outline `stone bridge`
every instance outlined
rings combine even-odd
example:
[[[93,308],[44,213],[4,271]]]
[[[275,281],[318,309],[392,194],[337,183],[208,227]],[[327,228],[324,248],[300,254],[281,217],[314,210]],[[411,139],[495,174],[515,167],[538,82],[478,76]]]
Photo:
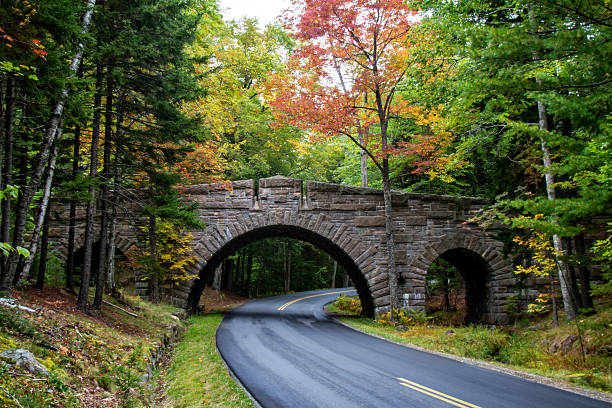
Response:
[[[172,301],[182,308],[193,309],[197,306],[204,284],[223,259],[248,243],[268,237],[290,237],[308,242],[326,251],[345,268],[354,283],[366,314],[371,315],[388,310],[390,302],[385,251],[385,225],[383,199],[381,190],[292,179],[278,176],[259,180],[257,187],[254,180],[235,181],[230,184],[201,184],[183,188],[182,197],[186,203],[198,202],[197,214],[206,227],[199,231],[193,231],[192,248],[197,260],[189,272],[200,277],[177,285],[171,290]],[[506,319],[504,307],[509,296],[514,295],[512,268],[501,253],[502,244],[476,225],[465,222],[485,205],[482,199],[411,193],[394,192],[392,196],[396,262],[400,274],[399,289],[402,306],[423,310],[425,303],[425,277],[430,264],[439,257],[455,265],[462,275],[466,285],[467,320],[498,324]],[[116,245],[125,254],[131,246],[138,244],[138,225],[145,224],[139,211],[135,209],[120,216]],[[49,238],[60,256],[65,256],[68,236],[67,206],[55,205],[51,213],[52,226]],[[77,235],[77,248],[83,244],[83,232]]]

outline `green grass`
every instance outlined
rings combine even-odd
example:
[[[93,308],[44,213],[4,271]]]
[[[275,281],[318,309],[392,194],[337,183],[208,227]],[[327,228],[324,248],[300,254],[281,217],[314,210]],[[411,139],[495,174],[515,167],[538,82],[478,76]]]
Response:
[[[518,370],[566,381],[575,385],[612,394],[612,299],[599,299],[596,305],[597,314],[582,317],[577,321],[582,333],[586,358],[584,358],[578,341],[574,343],[570,350],[551,352],[549,347],[554,343],[560,343],[570,335],[575,335],[579,332],[575,322],[569,323],[560,315],[560,327],[554,327],[550,318],[546,316],[528,316],[512,325],[493,328],[482,326],[457,326],[444,324],[444,319],[432,320],[426,322],[406,324],[407,331],[397,331],[390,322],[383,320],[376,321],[365,317],[340,316],[339,320],[361,331],[388,339],[395,342],[414,345],[430,350],[483,361]],[[338,313],[347,310],[341,303],[336,302],[328,307],[330,311]],[[446,334],[449,329],[454,330],[451,335]]]
[[[216,348],[215,333],[223,317],[220,313],[191,317],[188,329],[182,341],[176,347],[173,360],[166,376],[167,386],[167,395],[172,407],[178,408],[219,407],[253,407],[252,402],[241,388],[230,375]]]
[[[404,332],[396,331],[394,327],[380,324],[371,319],[363,317],[341,317],[341,321],[361,331],[388,339],[395,342],[415,345],[426,349],[488,362],[502,366],[570,382],[574,385],[605,392],[612,393],[612,358],[603,346],[611,341],[609,328],[602,331],[588,328],[591,324],[584,322],[587,356],[584,362],[577,343],[568,353],[549,353],[549,346],[554,341],[559,342],[570,334],[575,334],[575,327],[566,323],[557,328],[545,326],[535,330],[532,326],[521,327],[517,325],[500,329],[481,326],[453,327],[454,335],[447,335],[448,326],[417,325],[411,326]]]

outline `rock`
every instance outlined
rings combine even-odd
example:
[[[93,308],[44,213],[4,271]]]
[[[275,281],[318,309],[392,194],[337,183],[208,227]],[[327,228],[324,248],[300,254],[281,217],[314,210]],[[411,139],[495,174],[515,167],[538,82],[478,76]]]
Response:
[[[178,317],[174,315],[170,315],[170,317],[176,321],[180,321],[179,317]]]
[[[557,352],[558,351],[560,347],[560,343],[556,342],[554,342],[550,345],[549,349],[549,353],[553,354]]]
[[[149,374],[148,373],[144,373],[146,374],[141,375],[140,380],[140,384],[143,385],[149,382],[150,378]]]
[[[578,340],[578,336],[574,335],[568,335],[560,344],[561,350],[564,352],[569,352],[572,348],[573,344]]]
[[[14,360],[17,365],[24,368],[32,374],[37,375],[48,376],[49,374],[48,370],[41,364],[37,361],[35,357],[30,351],[23,349],[11,349],[0,353],[0,356],[3,357]]]
[[[172,313],[172,317],[173,316],[179,319],[179,320],[182,319],[186,318],[186,313],[183,311],[178,311],[180,312],[176,312]]]
[[[450,336],[454,336],[455,334],[455,332],[451,329],[447,330],[445,333],[445,335]]]
[[[16,299],[8,298],[0,298],[0,305],[3,306],[13,309],[17,308],[16,309],[24,311],[30,313],[34,313],[37,311],[36,310],[23,306],[18,305]]]
[[[406,326],[400,325],[395,328],[396,331],[400,331],[403,332],[408,330],[408,328]]]

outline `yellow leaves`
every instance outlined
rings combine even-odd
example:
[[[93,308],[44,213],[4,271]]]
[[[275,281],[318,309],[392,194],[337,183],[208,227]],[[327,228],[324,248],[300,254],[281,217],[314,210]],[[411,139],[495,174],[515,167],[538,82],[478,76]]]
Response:
[[[515,274],[530,274],[539,277],[549,277],[558,267],[556,259],[563,256],[563,252],[555,250],[551,237],[548,234],[536,231],[534,228],[526,228],[529,232],[528,236],[524,238],[516,235],[512,241],[530,251],[531,255],[531,265],[526,267],[519,265],[515,268]],[[515,218],[516,221],[523,225],[527,224],[531,220],[539,221],[544,219],[544,214],[536,214],[531,218],[521,215]]]
[[[191,279],[196,276],[188,273],[186,269],[197,261],[197,257],[191,254],[190,242],[193,236],[185,232],[184,228],[180,228],[168,221],[158,220],[157,238],[158,256],[158,261],[167,278],[174,282]],[[149,255],[148,251],[132,247],[126,255],[126,260],[121,263],[130,269],[146,269],[146,259]],[[142,226],[142,231],[146,233],[148,228]]]
[[[535,303],[529,304],[528,307],[527,311],[531,313],[540,313],[545,312],[548,308],[549,304],[551,300],[551,296],[547,294],[541,294],[535,299]]]

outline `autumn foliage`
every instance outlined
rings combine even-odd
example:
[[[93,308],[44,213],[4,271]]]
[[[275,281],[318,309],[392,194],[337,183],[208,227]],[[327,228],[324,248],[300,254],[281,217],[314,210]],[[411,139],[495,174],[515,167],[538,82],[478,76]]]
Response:
[[[357,128],[370,129],[377,125],[386,126],[390,117],[406,107],[394,102],[396,88],[404,76],[407,68],[406,59],[410,49],[410,30],[415,23],[414,12],[403,1],[347,0],[306,1],[295,7],[285,20],[286,26],[301,45],[291,55],[286,71],[271,78],[268,83],[270,103],[275,109],[278,121],[316,132],[326,137],[342,134],[352,137]],[[370,147],[373,152],[384,150],[379,139],[370,134],[363,147]]]

